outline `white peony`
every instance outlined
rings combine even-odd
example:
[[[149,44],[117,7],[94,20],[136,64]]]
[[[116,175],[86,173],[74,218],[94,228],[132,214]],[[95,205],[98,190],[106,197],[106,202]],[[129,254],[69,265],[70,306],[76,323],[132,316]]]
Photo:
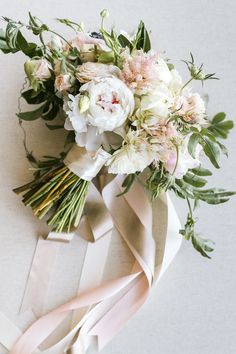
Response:
[[[78,80],[82,83],[86,83],[99,77],[118,76],[120,71],[120,70],[117,66],[109,64],[87,62],[83,64],[78,66],[76,76]]]
[[[108,77],[106,78],[99,78],[81,86],[79,94],[75,96],[69,95],[69,101],[65,104],[64,108],[68,116],[65,125],[65,129],[75,130],[76,136],[76,141],[80,146],[84,146],[89,149],[94,149],[100,147],[102,140],[101,133],[108,131],[113,131],[122,126],[128,117],[128,116],[132,114],[134,107],[134,98],[132,93],[122,81],[114,77]]]

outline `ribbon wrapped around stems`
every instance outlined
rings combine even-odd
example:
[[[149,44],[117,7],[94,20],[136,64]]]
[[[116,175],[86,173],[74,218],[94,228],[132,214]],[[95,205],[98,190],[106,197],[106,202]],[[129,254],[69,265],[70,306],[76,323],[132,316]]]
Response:
[[[127,194],[117,197],[122,190],[123,176],[112,177],[107,175],[102,175],[98,178],[101,183],[99,189],[91,182],[88,199],[85,208],[85,214],[77,233],[85,233],[87,239],[96,243],[111,236],[113,229],[116,229],[129,248],[134,258],[134,264],[131,272],[98,285],[93,288],[83,289],[76,297],[40,318],[19,338],[11,349],[10,354],[31,354],[50,336],[69,315],[75,311],[79,311],[80,315],[74,321],[73,326],[69,332],[55,344],[41,352],[47,354],[67,352],[71,354],[85,354],[91,343],[93,335],[97,337],[99,351],[103,348],[145,301],[153,285],[160,277],[166,269],[180,247],[181,239],[178,233],[180,226],[178,218],[168,195],[164,194],[159,198],[151,202],[141,181],[136,180],[132,188]],[[81,149],[77,149],[79,156],[73,158],[73,167],[76,160],[79,167],[86,157]],[[87,165],[90,177],[93,167],[91,159],[91,164]],[[97,175],[98,166],[96,161],[94,169]],[[92,259],[84,261],[92,264]],[[79,309],[87,309],[80,313]]]

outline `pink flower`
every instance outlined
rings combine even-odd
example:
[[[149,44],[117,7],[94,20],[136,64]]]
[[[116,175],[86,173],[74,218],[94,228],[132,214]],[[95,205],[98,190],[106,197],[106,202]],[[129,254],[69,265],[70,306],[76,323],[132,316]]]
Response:
[[[113,65],[109,64],[108,64],[88,62],[78,66],[76,76],[78,80],[82,83],[86,83],[87,82],[95,79],[99,77],[118,76],[119,72],[120,72],[119,68]]]
[[[189,94],[186,96],[180,96],[175,104],[176,109],[178,115],[182,116],[185,121],[194,124],[204,124],[205,122],[205,106],[204,102],[201,97],[198,93],[193,93],[195,94]]]
[[[111,51],[111,49],[106,45],[104,40],[100,38],[95,38],[91,36],[87,33],[79,32],[75,38],[70,41],[71,46],[77,49],[80,53],[80,59],[84,62],[90,61],[94,62],[96,58],[95,57],[95,47],[96,47],[101,51]]]
[[[196,157],[194,158],[190,155],[187,148],[188,144],[189,136],[183,140],[182,145],[178,146],[179,151],[178,156],[178,161],[177,158],[177,153],[176,149],[173,149],[169,151],[169,155],[167,160],[164,164],[165,168],[178,179],[181,179],[187,172],[190,169],[199,167],[200,163],[199,159],[202,148],[199,144],[197,147],[196,152]]]
[[[51,65],[47,60],[43,58],[44,59],[32,60],[30,61],[34,64],[33,77],[37,79],[43,81],[51,77],[51,74],[50,69],[52,69]]]
[[[126,84],[126,85],[138,94],[144,94],[151,90],[158,82],[162,82],[169,83],[171,79],[171,75],[167,65],[163,59],[159,58],[157,54],[153,52],[144,53],[142,50],[137,50],[130,55],[125,52],[123,62],[123,67],[121,72],[120,77]]]
[[[168,119],[164,118],[158,118],[157,123],[150,127],[150,133],[155,140],[159,142],[157,143],[164,143],[173,138],[178,136],[178,133],[175,127],[172,122],[169,122]]]
[[[56,76],[55,84],[55,88],[59,91],[64,91],[68,90],[71,86],[71,75],[69,74],[60,74]]]

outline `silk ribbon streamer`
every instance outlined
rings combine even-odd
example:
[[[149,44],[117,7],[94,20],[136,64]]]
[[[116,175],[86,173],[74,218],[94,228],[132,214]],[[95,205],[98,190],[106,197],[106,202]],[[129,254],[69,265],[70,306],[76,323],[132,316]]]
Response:
[[[67,165],[70,170],[84,180],[91,181],[98,173],[111,155],[101,148],[95,153],[88,153],[86,149],[75,144],[74,144],[68,153],[64,160],[65,165]]]
[[[102,285],[97,288],[81,294],[69,302],[52,311],[37,321],[29,328],[12,349],[11,354],[30,354],[48,337],[67,316],[72,311],[87,306],[98,303],[97,308],[96,307],[86,314],[82,320],[77,324],[68,337],[70,337],[74,334],[89,321],[93,323],[93,327],[88,333],[88,335],[98,335],[99,349],[122,327],[124,323],[140,306],[144,301],[147,296],[154,277],[155,253],[155,244],[151,234],[151,229],[150,225],[145,229],[144,225],[149,218],[145,217],[139,222],[139,226],[131,223],[140,220],[135,212],[130,213],[131,207],[127,209],[128,202],[124,197],[120,198],[115,197],[120,189],[120,183],[119,179],[115,179],[103,189],[103,196],[107,206],[111,207],[111,214],[115,219],[115,223],[122,235],[126,240],[130,248],[141,267],[141,271],[116,279],[112,280]],[[95,315],[96,321],[92,321],[94,314],[103,301],[109,299],[131,284],[135,279],[134,286],[129,290],[124,298],[119,299],[117,304],[111,309],[112,313],[108,313],[107,318],[103,313],[99,323]],[[114,319],[118,318],[112,329],[107,325],[107,321],[113,312]],[[132,197],[130,195],[129,202],[134,205]],[[119,217],[122,206],[123,218]],[[137,213],[140,213],[142,207],[138,207]],[[121,204],[117,205],[117,200],[122,200]],[[176,243],[176,252],[179,246],[179,242]],[[50,348],[46,351],[50,352],[54,348]]]
[[[58,243],[45,240],[39,237],[31,268],[24,296],[20,311],[21,312],[31,309],[34,313],[36,317],[41,316],[44,308],[44,303],[49,285],[52,272],[58,249]]]

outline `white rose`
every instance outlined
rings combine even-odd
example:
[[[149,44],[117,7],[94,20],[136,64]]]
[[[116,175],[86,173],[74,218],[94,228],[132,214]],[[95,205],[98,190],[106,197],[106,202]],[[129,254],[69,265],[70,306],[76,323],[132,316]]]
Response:
[[[120,71],[120,70],[117,66],[107,64],[99,63],[88,62],[78,66],[76,76],[78,80],[82,83],[87,83],[87,82],[97,78],[98,77],[105,77],[113,75],[114,76],[118,76]]]
[[[88,144],[91,145],[90,142],[94,137],[93,146],[101,144],[101,134],[106,131],[113,131],[124,124],[128,116],[132,114],[134,107],[134,98],[132,93],[122,81],[114,77],[110,77],[108,78],[99,78],[81,86],[79,94],[75,96],[69,95],[69,100],[65,106],[65,110],[68,116],[65,124],[65,128],[75,130],[77,143],[81,146],[81,137],[83,141],[83,146],[87,146],[87,138],[89,139]],[[94,132],[90,134],[91,126]]]

